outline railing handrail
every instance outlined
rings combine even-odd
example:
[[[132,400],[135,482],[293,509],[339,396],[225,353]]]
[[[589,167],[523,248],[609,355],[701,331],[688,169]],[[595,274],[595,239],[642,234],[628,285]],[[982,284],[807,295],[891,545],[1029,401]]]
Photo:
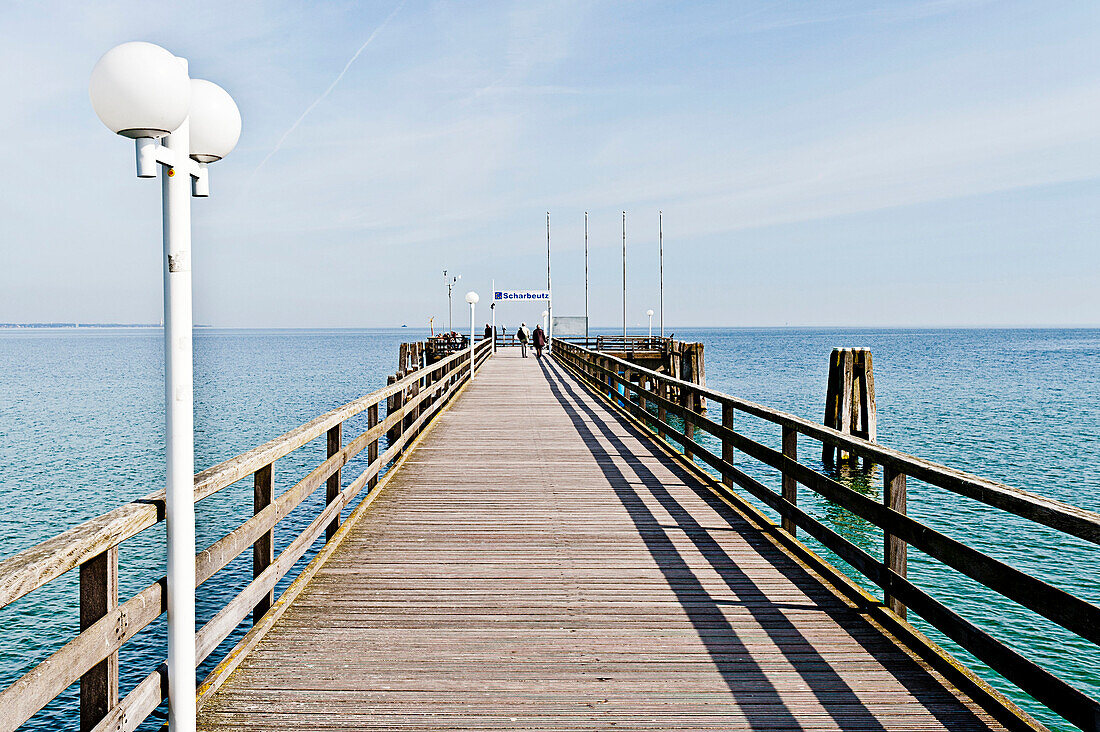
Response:
[[[329,433],[329,456],[288,490],[255,507],[252,516],[196,555],[196,579],[199,586],[270,532],[295,507],[327,481],[331,490],[319,515],[280,553],[254,569],[254,578],[197,633],[200,663],[255,609],[267,608],[263,597],[272,595],[276,584],[327,528],[336,526],[342,509],[367,485],[373,486],[383,467],[398,456],[409,440],[470,377],[469,363],[472,350],[475,369],[491,355],[491,341],[485,340],[435,363],[416,369],[393,383],[328,412],[260,446],[196,474],[196,502],[248,476],[265,472],[269,482],[271,464],[312,440]],[[166,579],[162,577],[119,605],[116,601],[67,643],[0,692],[0,730],[13,730],[76,680],[102,666],[126,641],[166,611]],[[92,559],[111,557],[97,570],[117,573],[117,545],[163,519],[164,491],[159,491],[93,518],[0,562],[0,608],[69,571],[80,566],[82,604],[85,586],[85,567]],[[163,698],[166,668],[163,664],[147,676],[124,700],[111,702],[94,714],[95,725],[85,726],[82,690],[82,728],[107,731],[124,719],[128,729],[151,713]],[[340,469],[365,448],[371,463],[346,487],[339,486]],[[344,421],[368,409],[368,428],[344,446],[339,436]],[[382,435],[397,429],[385,452],[378,456],[378,442]],[[377,405],[390,397],[385,419],[379,419]],[[104,692],[97,684],[94,693]]]
[[[573,347],[609,360],[633,371],[773,423],[869,459],[874,463],[895,469],[917,479],[1094,543],[1100,545],[1100,513],[1092,511],[902,452],[851,434],[844,433],[790,413],[765,406],[687,381],[681,380],[604,353],[569,343]]]
[[[88,559],[134,536],[163,519],[165,491],[161,489],[85,521],[24,550],[0,562],[0,609],[78,566]],[[400,380],[329,411],[257,447],[201,471],[195,475],[195,499],[196,503],[231,485],[322,435],[334,426],[358,414],[466,355],[466,349],[404,377]]]
[[[555,357],[619,409],[657,431],[657,438],[680,442],[686,460],[698,459],[721,474],[721,489],[730,492],[735,483],[781,515],[781,531],[794,539],[797,527],[803,529],[883,590],[885,607],[904,620],[906,606],[1031,696],[1082,729],[1095,729],[1100,718],[1100,703],[955,612],[907,579],[907,545],[1089,642],[1100,647],[1100,607],[970,547],[906,515],[906,474],[1096,544],[1100,514],[957,471],[815,424],[807,420],[662,374],[607,354],[564,342],[554,352]],[[797,461],[797,434],[802,433],[884,465],[884,489],[881,503]],[[884,555],[881,561],[797,505],[797,487],[801,484],[883,530]],[[733,430],[734,408],[782,426],[782,451],[770,448]],[[782,472],[782,492],[773,490],[733,465],[733,449]],[[723,405],[721,425],[691,409],[684,395],[702,395]],[[1004,710],[1015,707],[967,674],[966,679],[974,693]],[[693,437],[697,427],[720,439],[721,458]],[[666,413],[683,419],[683,432],[669,423]],[[673,400],[669,388],[677,389],[682,403]],[[948,663],[957,673],[962,667],[953,659]]]

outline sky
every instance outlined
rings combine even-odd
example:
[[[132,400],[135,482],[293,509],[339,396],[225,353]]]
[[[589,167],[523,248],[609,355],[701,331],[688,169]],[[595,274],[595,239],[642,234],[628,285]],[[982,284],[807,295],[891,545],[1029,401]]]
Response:
[[[54,2],[8,0],[0,12],[0,322],[159,322],[162,313],[160,187],[135,177],[132,144],[101,126],[88,101],[88,76],[98,57],[119,42],[148,40],[189,59],[191,77],[211,79],[231,92],[242,113],[243,131],[236,151],[210,168],[211,198],[192,200],[195,322],[225,327],[335,327],[438,326],[448,317],[442,270],[463,275],[455,299],[456,325],[467,320],[464,291],[499,289],[540,289],[546,284],[546,212],[550,212],[555,313],[584,315],[584,211],[589,211],[590,318],[595,327],[622,323],[622,211],[627,215],[628,322],[644,326],[646,309],[658,309],[658,211],[664,212],[665,318],[668,327],[1100,325],[1100,3],[973,0],[632,2],[180,2]],[[507,304],[498,308],[498,323],[537,319],[541,306]]]

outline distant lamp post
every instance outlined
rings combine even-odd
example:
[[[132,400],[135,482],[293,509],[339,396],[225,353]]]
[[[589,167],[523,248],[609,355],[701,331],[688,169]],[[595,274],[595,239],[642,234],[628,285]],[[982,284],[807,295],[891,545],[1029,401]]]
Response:
[[[448,270],[443,271],[445,285],[446,285],[448,293],[448,333],[452,333],[455,332],[453,328],[452,309],[452,292],[454,287],[461,278],[461,275],[453,275],[448,279]]]
[[[549,310],[544,310],[542,314],[543,320],[543,330],[546,331],[548,330],[548,326]]]
[[[646,311],[649,321],[649,331],[648,335],[651,340],[652,338],[652,321],[655,310],[649,309]]]
[[[475,307],[479,300],[479,296],[475,291],[471,291],[466,294],[465,298],[466,302],[470,304],[470,324],[470,378],[473,379],[474,375],[474,342],[476,329],[475,318]]]
[[[132,41],[111,49],[96,63],[90,78],[90,96],[95,113],[112,132],[135,140],[138,178],[155,178],[161,165],[163,211],[165,380],[167,464],[166,501],[169,725],[172,732],[193,732],[196,722],[194,450],[193,414],[191,237],[190,196],[209,196],[207,164],[221,159],[235,148],[241,129],[241,117],[234,101],[222,88],[208,81],[189,78],[187,61],[154,44]]]

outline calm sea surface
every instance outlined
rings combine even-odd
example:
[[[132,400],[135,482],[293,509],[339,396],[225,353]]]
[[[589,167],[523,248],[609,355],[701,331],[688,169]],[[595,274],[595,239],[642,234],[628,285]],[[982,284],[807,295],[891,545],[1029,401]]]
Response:
[[[1095,511],[1100,509],[1100,330],[950,330],[684,329],[675,337],[705,342],[708,385],[723,391],[819,421],[822,415],[828,355],[835,346],[867,346],[874,352],[880,443]],[[162,334],[156,329],[0,330],[0,558],[5,558],[71,526],[163,486]],[[305,331],[198,330],[195,341],[196,456],[199,469],[218,463],[382,385],[396,367],[397,343],[425,337],[418,329]],[[1098,604],[1097,548],[913,480],[909,484],[909,512],[943,531]],[[1100,696],[1100,653],[1088,644],[911,550],[909,577],[948,605],[1093,696]],[[0,689],[7,686],[71,638],[77,627],[77,578],[71,573],[0,611]],[[125,599],[165,573],[162,524],[122,545],[120,595]],[[251,514],[251,481],[243,481],[198,505],[199,547],[206,546]],[[163,619],[137,635],[121,652],[123,695],[148,673],[165,655]],[[799,500],[869,552],[881,553],[881,532],[803,489]],[[198,591],[200,624],[249,582],[252,561],[245,555]],[[76,684],[28,723],[24,729],[49,730],[75,728]],[[285,490],[323,457],[324,445],[317,442],[276,464],[277,487]],[[320,491],[276,529],[277,552],[314,517],[325,492]],[[1071,728],[975,662],[979,672],[1054,729]],[[870,495],[881,496],[881,470],[844,472],[839,477]],[[771,446],[779,447],[778,427],[743,417],[737,429]],[[779,478],[746,458],[742,469],[775,487]],[[212,656],[218,658],[244,635],[242,626]],[[144,726],[151,730],[164,719],[163,709]],[[819,469],[818,455],[808,454],[802,462]],[[950,649],[958,649],[935,632],[920,626]]]

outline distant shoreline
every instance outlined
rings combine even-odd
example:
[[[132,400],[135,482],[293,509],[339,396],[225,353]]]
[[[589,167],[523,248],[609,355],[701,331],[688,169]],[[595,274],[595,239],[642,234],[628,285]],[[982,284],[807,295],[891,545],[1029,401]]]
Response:
[[[1049,325],[830,325],[732,326],[679,326],[675,328],[666,328],[673,337],[676,332],[690,332],[720,330],[743,331],[844,331],[848,330],[871,331],[938,331],[1015,330],[1100,330],[1100,325],[1061,324]],[[405,330],[409,332],[429,331],[428,327],[391,325],[387,326],[313,326],[309,327],[291,326],[218,326],[206,324],[195,324],[194,329],[238,330],[253,331],[336,331],[385,330]],[[0,331],[13,330],[112,329],[163,329],[162,324],[122,323],[91,323],[53,322],[49,323],[0,323]],[[593,335],[620,333],[620,326],[592,326]],[[631,335],[645,334],[646,327],[641,325],[628,327]]]
[[[0,329],[42,329],[107,328],[162,328],[162,324],[120,323],[94,323],[52,322],[50,323],[0,323]],[[200,328],[208,328],[213,326],[199,324],[193,327]]]

